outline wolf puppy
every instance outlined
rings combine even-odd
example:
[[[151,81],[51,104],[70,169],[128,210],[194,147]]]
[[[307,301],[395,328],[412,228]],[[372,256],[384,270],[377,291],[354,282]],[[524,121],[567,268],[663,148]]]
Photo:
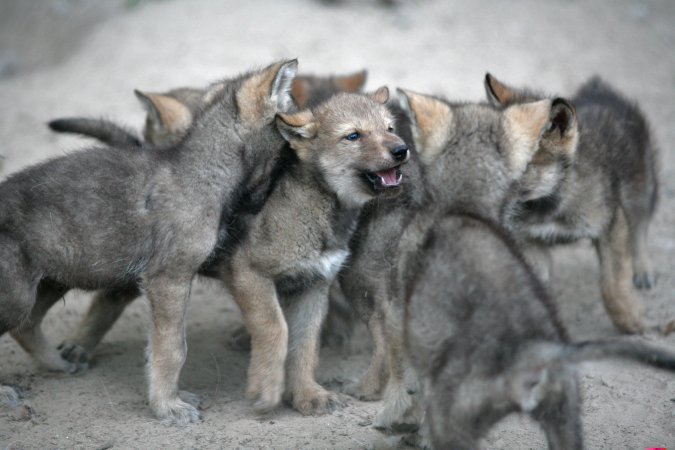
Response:
[[[647,250],[648,228],[656,205],[658,189],[657,151],[650,137],[647,121],[637,106],[624,98],[599,78],[594,78],[582,86],[572,100],[577,111],[551,124],[551,128],[544,133],[537,151],[509,205],[505,207],[502,222],[522,240],[540,248],[590,238],[595,245],[600,263],[601,292],[605,307],[614,325],[625,333],[634,333],[642,331],[644,310],[633,288],[648,289],[654,285],[654,277]],[[545,97],[532,91],[512,89],[489,74],[485,78],[486,93],[492,103],[500,107]]]
[[[110,146],[149,146],[157,148],[165,148],[178,143],[183,138],[201,107],[209,103],[224,87],[223,83],[215,82],[204,88],[184,87],[173,89],[163,93],[154,93],[135,90],[135,94],[147,111],[142,140],[133,132],[109,120],[86,118],[65,118],[52,120],[48,124],[52,130],[58,132],[78,134],[96,139]],[[366,81],[367,75],[366,70],[352,74],[328,76],[300,75],[295,77],[292,84],[291,95],[296,105],[301,109],[315,106],[335,94],[341,92],[360,92]]]
[[[336,275],[349,253],[348,246],[363,204],[390,191],[397,192],[401,179],[400,166],[408,160],[408,147],[393,131],[393,118],[384,104],[388,98],[388,89],[382,88],[371,95],[338,94],[313,109],[291,114],[278,114],[277,121],[279,129],[297,155],[297,160],[282,173],[264,207],[250,222],[234,251],[226,276],[234,298],[239,305],[251,338],[252,350],[247,393],[259,410],[269,409],[278,403],[283,392],[296,409],[305,414],[320,413],[330,409],[337,403],[337,396],[323,389],[313,378],[317,362],[320,329],[328,304],[328,291]]]
[[[181,144],[164,152],[140,152],[128,148],[90,149],[48,161],[12,175],[0,185],[0,334],[9,331],[22,347],[49,369],[71,372],[78,370],[79,366],[63,359],[42,334],[39,324],[49,308],[71,288],[127,290],[141,285],[150,301],[153,324],[150,334],[148,369],[150,406],[158,417],[169,422],[181,424],[200,420],[197,409],[178,395],[178,377],[186,356],[185,317],[191,282],[196,273],[211,262],[216,249],[225,245],[229,237],[227,227],[235,207],[245,198],[251,203],[261,203],[269,192],[270,176],[285,144],[274,123],[276,113],[292,109],[291,82],[297,70],[297,61],[286,61],[223,82],[223,89],[202,112]]]
[[[433,448],[460,450],[482,448],[479,441],[493,425],[507,415],[516,412],[528,414],[542,425],[550,450],[582,450],[583,444],[580,416],[581,397],[575,369],[576,363],[610,357],[627,359],[670,370],[675,370],[675,354],[635,341],[593,341],[570,343],[556,316],[554,307],[545,290],[524,261],[511,239],[496,224],[460,210],[433,220],[424,219],[420,214],[410,225],[417,242],[400,255],[396,283],[406,305],[405,322],[406,347],[410,359],[422,378],[426,412],[422,436],[430,436]]]

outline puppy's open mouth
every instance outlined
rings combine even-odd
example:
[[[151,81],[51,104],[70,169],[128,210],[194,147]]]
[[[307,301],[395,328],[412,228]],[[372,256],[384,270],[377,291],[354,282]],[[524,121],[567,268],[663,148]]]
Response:
[[[396,187],[400,185],[403,175],[400,169],[400,166],[396,166],[388,169],[372,172],[367,172],[364,174],[366,179],[370,182],[372,186],[375,190]]]

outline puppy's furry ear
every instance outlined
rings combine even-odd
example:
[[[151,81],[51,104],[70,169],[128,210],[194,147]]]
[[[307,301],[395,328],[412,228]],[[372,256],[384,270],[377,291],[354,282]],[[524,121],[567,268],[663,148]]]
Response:
[[[544,132],[548,129],[552,106],[551,100],[543,100],[535,102],[516,104],[507,108],[504,112],[502,120],[503,128],[506,135],[507,144],[505,150],[506,164],[513,173],[514,178],[518,178],[525,170],[539,148],[540,140]]]
[[[345,92],[356,93],[361,91],[365,84],[367,79],[367,73],[366,69],[356,73],[334,77],[333,81],[337,88]]]
[[[310,110],[304,110],[294,114],[278,113],[276,116],[276,122],[278,130],[284,138],[296,152],[300,159],[305,160],[309,158],[309,145],[308,141],[315,137],[317,132],[318,126],[312,113]]]
[[[297,73],[298,61],[294,60],[278,62],[248,76],[242,83],[236,94],[236,98],[241,121],[246,124],[255,124],[256,122],[270,120],[279,112],[287,112],[295,105],[291,96],[291,88],[293,80]]]
[[[508,105],[516,96],[515,90],[499,81],[489,73],[486,73],[484,84],[488,101],[495,107],[500,107]]]
[[[578,127],[575,107],[569,102],[562,98],[555,98],[552,103],[548,127],[544,132],[542,139],[542,146],[545,146],[547,150],[557,155],[570,155],[575,154],[578,135]]]
[[[449,140],[449,133],[453,118],[452,108],[446,103],[434,97],[398,89],[398,98],[401,107],[410,119],[415,147],[424,162],[431,162],[443,149]]]
[[[379,88],[374,92],[368,96],[374,101],[381,104],[385,104],[388,101],[389,97],[389,91],[387,87],[383,86]]]
[[[166,95],[154,93],[145,93],[138,90],[134,90],[135,95],[141,102],[147,110],[147,124],[156,131],[162,131],[172,133],[176,133],[184,131],[192,124],[192,114],[188,107],[174,98]]]

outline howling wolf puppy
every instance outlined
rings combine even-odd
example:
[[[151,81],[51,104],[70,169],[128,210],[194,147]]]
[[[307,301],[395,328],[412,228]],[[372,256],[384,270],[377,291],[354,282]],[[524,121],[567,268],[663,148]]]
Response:
[[[348,296],[360,312],[370,319],[369,325],[380,333],[381,339],[375,339],[375,350],[369,371],[354,388],[357,395],[368,398],[374,387],[380,387],[385,379],[383,366],[389,369],[384,408],[377,416],[374,425],[379,428],[401,431],[416,427],[419,420],[419,414],[412,396],[407,391],[415,391],[414,376],[407,373],[403,353],[403,303],[394,301],[396,293],[387,275],[396,262],[395,257],[404,227],[420,210],[459,207],[496,220],[514,185],[522,176],[535,152],[541,135],[551,121],[558,119],[558,115],[573,108],[562,99],[556,100],[556,105],[567,105],[565,111],[555,108],[550,100],[516,105],[502,111],[485,104],[471,104],[451,103],[434,97],[408,92],[401,92],[401,105],[411,121],[412,138],[423,173],[422,200],[417,207],[407,209],[405,214],[399,214],[397,244],[387,246],[388,262],[378,267],[371,267],[370,280],[365,277],[359,279],[364,283]]]
[[[143,133],[145,139],[142,143],[134,134],[111,122],[84,118],[58,119],[48,124],[54,131],[78,133],[96,138],[111,146],[127,144],[152,150],[166,148],[182,139],[202,107],[212,102],[214,97],[223,89],[224,83],[217,82],[204,89],[188,88],[179,88],[160,94],[135,91],[137,96],[144,104],[148,112]],[[75,363],[87,363],[91,358],[97,346],[122,313],[128,304],[140,296],[140,292],[132,286],[128,289],[107,289],[97,293],[87,313],[76,330],[58,346],[63,358]],[[362,71],[354,74],[334,76],[301,75],[293,79],[291,94],[297,106],[317,105],[339,92],[355,92],[361,90],[366,79],[366,72]],[[239,345],[250,345],[250,338],[244,328],[235,330],[235,342]],[[340,334],[339,326],[345,327],[344,322],[337,321],[326,331]],[[219,277],[217,270],[210,274]],[[331,309],[341,310],[332,306]]]
[[[542,137],[539,148],[510,203],[504,210],[502,222],[522,240],[540,247],[573,242],[589,237],[596,247],[601,267],[601,289],[605,307],[613,323],[623,332],[634,333],[642,330],[643,308],[632,286],[647,289],[654,285],[654,277],[647,251],[648,228],[655,208],[658,190],[657,151],[650,137],[647,121],[637,106],[624,98],[599,78],[594,78],[582,86],[572,99],[577,111],[551,124],[551,129]],[[488,74],[485,81],[488,99],[499,107],[546,97],[527,90],[512,89]]]
[[[208,104],[224,87],[224,83],[216,82],[204,88],[182,87],[162,93],[153,93],[136,90],[135,94],[147,111],[142,141],[135,133],[116,123],[103,119],[81,118],[63,118],[50,121],[48,125],[53,131],[78,134],[94,138],[104,143],[112,146],[129,145],[138,147],[145,146],[164,148],[178,143],[190,127],[195,116],[203,105]],[[299,109],[315,106],[335,94],[341,92],[360,92],[366,82],[367,74],[366,70],[352,74],[328,76],[300,75],[293,79],[291,94],[296,105]]]
[[[274,116],[293,107],[290,88],[297,69],[297,61],[286,61],[223,82],[223,88],[203,110],[180,145],[163,152],[141,152],[128,148],[88,149],[42,163],[10,176],[0,186],[0,334],[9,331],[22,347],[49,369],[74,372],[79,366],[65,360],[45,339],[40,328],[41,320],[49,308],[71,288],[127,290],[142,286],[150,302],[153,322],[150,334],[148,369],[150,406],[158,417],[168,422],[182,424],[199,420],[198,409],[184,400],[195,400],[190,396],[178,397],[178,379],[186,354],[184,322],[191,282],[195,274],[210,265],[217,251],[228,243],[228,227],[236,208],[245,201],[249,209],[262,204],[268,193],[273,173],[286,143],[276,128]]]
[[[338,94],[313,109],[291,114],[279,114],[276,123],[298,158],[282,173],[264,207],[245,228],[226,271],[226,279],[251,335],[252,350],[247,393],[259,410],[269,409],[278,403],[284,390],[284,373],[286,398],[303,414],[320,413],[330,409],[337,403],[337,396],[323,389],[313,378],[317,360],[320,329],[328,304],[328,290],[349,253],[349,243],[363,204],[390,191],[397,192],[402,176],[399,167],[407,161],[409,152],[403,140],[394,133],[394,119],[384,104],[388,98],[388,89],[382,88],[371,95]]]
[[[479,441],[493,425],[507,415],[516,412],[528,414],[542,425],[551,450],[582,450],[583,444],[580,416],[581,399],[575,367],[579,362],[604,358],[621,358],[675,371],[675,354],[636,341],[616,340],[570,343],[556,316],[554,305],[515,247],[514,243],[497,224],[460,211],[431,219],[418,215],[410,225],[415,241],[400,254],[397,275],[392,282],[406,304],[405,339],[408,355],[423,380],[423,392],[426,411],[422,436],[430,436],[434,449],[472,450],[483,447]]]

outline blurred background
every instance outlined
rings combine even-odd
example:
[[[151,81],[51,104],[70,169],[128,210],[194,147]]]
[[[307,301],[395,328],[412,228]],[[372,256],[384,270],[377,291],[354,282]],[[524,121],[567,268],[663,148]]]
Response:
[[[161,91],[180,86],[198,86],[288,57],[299,57],[300,72],[317,74],[346,73],[368,69],[368,91],[384,85],[443,95],[454,100],[483,101],[483,80],[486,70],[510,84],[523,85],[566,96],[591,75],[598,74],[639,103],[652,123],[654,135],[662,150],[662,198],[652,229],[650,246],[659,277],[657,289],[642,295],[652,323],[675,315],[675,164],[672,148],[675,136],[675,0],[523,0],[519,1],[421,0],[247,0],[35,0],[0,0],[0,153],[4,158],[0,179],[30,164],[92,144],[85,139],[53,134],[44,126],[48,120],[66,116],[104,117],[140,130],[145,115],[132,90]],[[144,399],[143,358],[147,312],[143,302],[134,303],[103,344],[98,365],[83,377],[67,378],[40,374],[9,336],[0,337],[0,380],[11,379],[31,393],[33,410],[27,421],[0,414],[0,448],[160,448],[369,448],[382,437],[368,425],[380,404],[353,401],[344,411],[325,418],[304,418],[284,407],[265,420],[254,417],[242,395],[248,355],[225,350],[226,326],[239,320],[235,306],[219,301],[226,294],[216,286],[200,284],[193,291],[189,332],[190,352],[182,383],[211,401],[205,423],[185,431],[159,428],[150,416]],[[675,445],[673,410],[675,383],[671,375],[605,363],[584,366],[582,378],[585,387],[584,420],[588,448],[635,448]],[[563,317],[576,339],[617,335],[603,310],[597,284],[597,260],[587,242],[556,252],[553,290]],[[489,436],[489,449],[543,448],[542,432],[521,419],[512,419]],[[87,304],[87,295],[75,292],[54,308],[47,319],[47,332],[56,343],[74,327]],[[321,381],[355,379],[368,362],[367,350],[322,355]],[[674,338],[657,338],[675,344]]]

